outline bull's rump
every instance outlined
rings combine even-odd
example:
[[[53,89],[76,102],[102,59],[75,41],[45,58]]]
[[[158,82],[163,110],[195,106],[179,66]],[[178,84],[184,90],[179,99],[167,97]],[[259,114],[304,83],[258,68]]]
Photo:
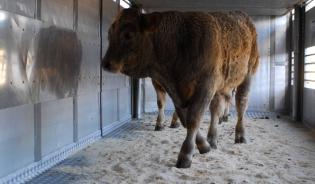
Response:
[[[217,20],[219,26],[220,34],[219,41],[220,39],[221,44],[223,64],[222,67],[222,74],[224,74],[225,83],[233,88],[237,86],[243,79],[247,75],[255,73],[258,65],[258,57],[259,55],[257,47],[257,35],[255,27],[252,22],[252,21],[248,15],[242,12],[238,11],[227,12],[227,13],[218,12],[208,13],[212,16]]]
[[[205,13],[201,12],[179,12],[173,11],[162,13],[162,18],[158,30],[155,34],[154,45],[158,59],[173,68],[174,73],[180,73],[189,74],[188,76],[195,76],[202,71],[220,71],[224,79],[230,83],[240,83],[246,74],[250,72],[255,64],[253,57],[258,57],[256,42],[256,33],[255,28],[250,19],[246,14],[238,11],[222,13],[222,12]],[[184,80],[181,74],[181,78]]]

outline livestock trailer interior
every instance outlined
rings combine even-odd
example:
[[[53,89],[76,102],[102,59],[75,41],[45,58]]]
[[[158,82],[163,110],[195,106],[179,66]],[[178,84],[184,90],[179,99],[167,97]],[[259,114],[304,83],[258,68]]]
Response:
[[[0,0],[0,183],[168,183],[315,183],[315,7],[315,0],[238,0],[181,0],[175,1],[129,0]],[[141,14],[170,11],[191,12],[243,11],[250,16],[256,29],[260,63],[251,85],[246,119],[249,139],[245,145],[235,145],[231,141],[236,121],[235,101],[230,102],[230,117],[228,121],[218,125],[221,130],[218,148],[204,155],[195,154],[193,160],[198,160],[188,169],[175,168],[175,161],[186,132],[183,127],[176,129],[168,128],[171,114],[175,109],[172,99],[167,95],[165,111],[166,117],[165,128],[161,131],[153,131],[158,109],[156,92],[152,84],[151,78],[137,78],[118,73],[111,73],[102,69],[101,62],[107,51],[110,39],[108,31],[121,11],[128,8],[136,3],[141,9]],[[202,121],[201,133],[206,134],[211,119],[207,110]]]

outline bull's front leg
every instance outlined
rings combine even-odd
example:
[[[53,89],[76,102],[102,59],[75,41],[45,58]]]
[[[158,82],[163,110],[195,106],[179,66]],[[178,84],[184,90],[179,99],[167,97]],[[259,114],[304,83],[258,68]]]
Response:
[[[187,108],[187,111],[185,119],[185,122],[182,122],[187,129],[187,134],[180,151],[176,165],[177,168],[189,168],[191,165],[193,154],[194,154],[195,144],[196,143],[200,153],[206,153],[210,151],[210,146],[206,139],[201,135],[199,131],[200,121],[203,114],[205,108],[209,103],[214,93],[214,89],[209,91],[206,87],[205,89],[198,89],[198,94],[194,94],[192,102]],[[180,113],[177,114],[181,117]]]
[[[178,116],[176,112],[176,110],[173,114],[171,123],[170,128],[177,128],[181,125],[180,124],[177,120],[178,120]]]
[[[163,122],[164,124],[165,116],[164,112],[166,100],[166,91],[164,89],[157,81],[153,80],[152,79],[152,83],[155,89],[157,98],[158,114],[157,121],[156,119],[155,131],[161,131],[164,127]]]

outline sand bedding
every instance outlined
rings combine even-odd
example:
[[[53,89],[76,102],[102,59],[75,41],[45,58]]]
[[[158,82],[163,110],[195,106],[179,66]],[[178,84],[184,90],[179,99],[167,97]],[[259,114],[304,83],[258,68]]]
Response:
[[[106,138],[99,141],[72,156],[72,159],[77,159],[77,164],[61,164],[53,168],[53,171],[75,176],[72,183],[177,183],[272,183],[276,184],[285,183],[315,183],[315,135],[313,131],[295,123],[279,119],[246,119],[247,144],[234,144],[234,132],[235,118],[218,126],[219,138],[218,149],[209,151],[209,153],[201,155],[196,149],[191,168],[187,169],[177,169],[175,165],[178,153],[186,132],[184,128],[172,129],[168,128],[169,124],[166,122],[167,127],[161,132],[154,131],[155,120],[156,116],[150,115],[145,115],[144,120],[132,122],[139,124],[135,128],[116,137]],[[202,125],[202,132],[205,136],[208,127],[209,117],[205,116]],[[170,117],[167,117],[168,122],[170,121]]]

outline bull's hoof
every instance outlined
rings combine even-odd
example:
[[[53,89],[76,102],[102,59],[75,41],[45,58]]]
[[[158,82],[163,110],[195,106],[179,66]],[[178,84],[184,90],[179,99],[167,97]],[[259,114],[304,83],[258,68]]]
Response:
[[[155,127],[155,131],[161,131],[165,128],[164,127],[160,125],[156,125]]]
[[[228,115],[224,115],[223,117],[222,115],[221,121],[224,122],[228,122],[229,118],[229,116]]]
[[[217,149],[217,141],[213,139],[208,137],[208,139],[207,140],[210,145],[212,149]]]
[[[180,127],[180,123],[178,122],[174,123],[173,122],[170,126],[170,128],[176,128]]]
[[[176,165],[177,168],[190,168],[192,161],[193,160],[185,159],[183,156],[182,158],[178,158]]]
[[[205,142],[207,143],[201,146],[197,146],[198,149],[200,154],[204,154],[209,152],[211,149],[210,144],[209,146],[208,142]]]
[[[240,137],[235,139],[235,144],[244,143],[246,143],[246,139],[244,137]]]

